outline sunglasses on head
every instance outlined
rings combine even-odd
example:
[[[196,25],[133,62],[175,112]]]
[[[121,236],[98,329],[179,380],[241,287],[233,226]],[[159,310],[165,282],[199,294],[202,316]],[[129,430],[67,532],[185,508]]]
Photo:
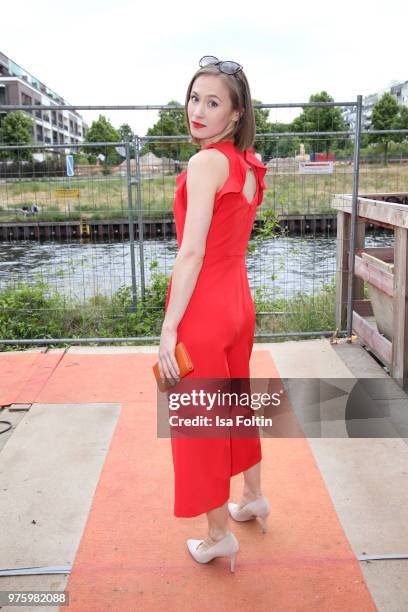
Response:
[[[213,56],[203,56],[199,62],[199,67],[204,67],[208,65],[217,65],[220,71],[226,74],[233,75],[243,69],[241,65],[236,62],[230,61],[221,61],[217,58]]]

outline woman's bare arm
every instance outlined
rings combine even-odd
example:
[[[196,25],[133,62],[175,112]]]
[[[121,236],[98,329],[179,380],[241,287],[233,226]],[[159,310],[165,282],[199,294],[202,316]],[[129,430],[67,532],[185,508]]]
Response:
[[[225,158],[216,149],[208,149],[199,152],[190,159],[188,164],[186,185],[187,189],[187,209],[182,242],[173,267],[171,293],[165,318],[163,323],[159,354],[159,364],[162,376],[169,379],[176,378],[179,372],[174,352],[177,336],[177,328],[184,314],[192,295],[201,269],[205,252],[207,237],[213,213],[214,197],[225,176]]]

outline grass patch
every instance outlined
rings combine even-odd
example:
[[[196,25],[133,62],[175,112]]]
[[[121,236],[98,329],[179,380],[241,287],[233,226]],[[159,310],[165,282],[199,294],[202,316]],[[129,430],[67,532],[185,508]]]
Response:
[[[97,295],[89,299],[84,303],[76,303],[63,297],[56,292],[52,291],[41,281],[29,286],[23,283],[0,290],[0,338],[9,339],[84,338],[97,337],[160,336],[162,323],[165,312],[165,303],[169,277],[163,273],[153,273],[151,284],[146,288],[144,300],[138,297],[136,307],[133,307],[131,287],[122,287],[111,297]],[[268,313],[256,315],[256,333],[335,330],[335,278],[332,283],[325,285],[320,293],[314,296],[299,293],[292,299],[271,299],[266,290],[260,287],[255,291],[254,298],[257,313]],[[22,345],[2,345],[0,339],[0,350],[7,350],[25,349]],[[52,346],[67,346],[62,342]]]

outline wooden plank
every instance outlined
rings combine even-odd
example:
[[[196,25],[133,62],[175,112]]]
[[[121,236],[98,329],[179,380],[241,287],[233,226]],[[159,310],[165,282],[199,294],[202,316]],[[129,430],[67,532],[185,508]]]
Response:
[[[406,205],[398,203],[389,202],[373,199],[367,197],[359,196],[358,203],[357,213],[359,217],[363,217],[369,222],[373,223],[376,221],[385,223],[392,226],[408,228],[408,218]],[[336,209],[345,212],[351,213],[352,203],[352,198],[351,194],[334,194],[332,198],[332,202],[331,206]],[[399,193],[394,196],[402,196]],[[386,194],[390,196],[393,194]]]
[[[364,248],[365,244],[365,222],[357,217],[356,221],[355,244],[355,248]],[[352,298],[360,300],[364,298],[364,281],[357,277],[353,277],[353,291]]]
[[[408,376],[408,256],[407,252],[408,246],[408,234],[407,229],[395,228],[395,253],[394,276],[393,325],[392,370],[392,375],[397,379],[406,379]]]
[[[347,285],[348,271],[349,269],[348,260],[350,225],[350,216],[338,209],[337,216],[337,238],[336,249],[337,249],[336,262],[336,327],[340,329],[345,329],[347,322],[347,300],[348,292]]]
[[[373,264],[367,261],[365,261],[357,255],[355,255],[355,275],[367,282],[373,285],[391,297],[394,295],[394,275],[384,270],[380,269]]]
[[[360,256],[362,252],[366,253],[375,257],[376,258],[388,263],[394,263],[394,247],[365,247],[362,249],[355,249],[355,253]]]
[[[388,257],[389,261],[385,261],[381,258],[379,253],[372,253],[376,250],[371,248],[371,253],[367,253],[366,249],[362,251],[361,257],[363,261],[376,267],[381,270],[393,275],[394,271],[393,252],[393,247],[392,250],[392,257]]]
[[[368,316],[373,317],[374,315],[372,305],[370,300],[363,299],[361,300],[353,300],[352,304],[353,310],[354,310],[361,316],[366,317]]]
[[[362,342],[370,347],[379,357],[387,365],[391,366],[392,362],[392,342],[383,336],[361,316],[357,312],[353,310],[353,329]]]

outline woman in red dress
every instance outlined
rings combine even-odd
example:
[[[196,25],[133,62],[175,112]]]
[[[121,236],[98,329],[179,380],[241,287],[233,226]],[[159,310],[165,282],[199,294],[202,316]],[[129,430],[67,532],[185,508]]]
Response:
[[[221,61],[212,56],[204,56],[188,87],[185,105],[186,120],[193,144],[200,145],[200,150],[190,158],[187,169],[176,177],[177,188],[173,207],[179,248],[169,283],[164,323],[162,327],[158,360],[162,377],[177,385],[179,372],[175,354],[176,342],[184,341],[195,368],[186,378],[249,378],[249,362],[253,346],[255,323],[255,308],[248,282],[245,256],[258,205],[262,203],[266,168],[255,155],[253,144],[255,137],[255,120],[249,86],[241,66],[235,62]],[[187,546],[195,561],[206,563],[219,556],[230,556],[232,572],[239,547],[237,539],[228,527],[228,517],[241,522],[259,517],[264,533],[270,508],[268,501],[261,491],[260,478],[261,445],[259,435],[253,437],[171,438],[175,480],[174,514],[178,517],[192,517],[206,512],[208,521],[208,535],[204,540],[187,539]],[[240,472],[244,473],[244,490],[239,504],[229,503],[230,477]]]

